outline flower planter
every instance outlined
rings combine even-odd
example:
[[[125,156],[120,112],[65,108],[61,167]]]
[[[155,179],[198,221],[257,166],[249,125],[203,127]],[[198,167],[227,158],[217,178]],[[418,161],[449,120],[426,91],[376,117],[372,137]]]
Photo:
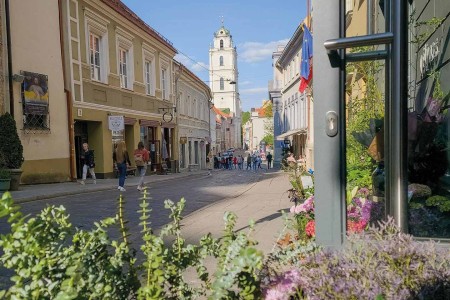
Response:
[[[0,179],[0,191],[6,191],[10,189],[10,179]]]
[[[10,185],[10,189],[11,191],[15,191],[19,190],[20,180],[21,176],[23,171],[20,169],[10,169],[11,179]]]

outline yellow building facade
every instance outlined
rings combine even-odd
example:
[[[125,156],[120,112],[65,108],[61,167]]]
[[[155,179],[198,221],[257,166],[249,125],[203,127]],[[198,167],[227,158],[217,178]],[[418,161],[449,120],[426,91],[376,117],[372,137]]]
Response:
[[[152,165],[151,171],[161,170],[161,163],[166,160],[169,165],[178,155],[178,139],[176,131],[176,118],[174,117],[175,95],[173,58],[177,51],[169,41],[145,23],[120,1],[110,0],[95,1],[87,0],[63,0],[65,72],[72,102],[73,139],[71,149],[74,158],[72,162],[77,177],[80,178],[82,169],[80,154],[83,142],[89,143],[90,149],[94,150],[96,166],[95,170],[98,178],[108,178],[114,176],[112,155],[116,142],[124,140],[130,153],[137,148],[138,141],[143,141],[151,155]],[[123,130],[111,130],[109,121],[113,117],[123,117]]]
[[[63,67],[60,35],[59,0],[36,1],[32,0],[22,0],[20,1],[8,1],[9,6],[5,7],[6,2],[2,1],[2,41],[7,31],[10,36],[9,52],[4,46],[2,56],[4,77],[1,84],[4,103],[1,110],[12,114],[16,122],[18,133],[22,143],[24,151],[23,155],[25,160],[22,166],[23,173],[21,179],[22,183],[33,183],[67,181],[70,177],[69,139],[67,103],[64,88]],[[9,24],[3,21],[5,15],[9,15]],[[4,67],[7,62],[9,67]]]

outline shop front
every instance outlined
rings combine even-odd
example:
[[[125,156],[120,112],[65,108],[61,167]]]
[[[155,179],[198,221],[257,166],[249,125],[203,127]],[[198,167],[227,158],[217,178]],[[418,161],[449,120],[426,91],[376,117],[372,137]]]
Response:
[[[449,41],[450,37],[450,1],[436,0],[346,1],[324,2],[318,1],[314,6],[315,19],[313,28],[314,36],[314,92],[315,156],[320,157],[315,163],[317,240],[322,244],[337,247],[345,241],[351,212],[347,210],[347,199],[352,199],[353,191],[364,190],[373,202],[372,221],[382,220],[391,215],[402,231],[410,233],[416,237],[450,240],[450,141],[449,137],[450,59]]]

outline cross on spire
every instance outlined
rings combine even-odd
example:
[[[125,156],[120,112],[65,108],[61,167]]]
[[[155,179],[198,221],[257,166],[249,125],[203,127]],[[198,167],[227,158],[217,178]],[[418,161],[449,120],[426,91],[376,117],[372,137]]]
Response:
[[[222,26],[224,26],[224,17],[222,16],[220,17],[221,19]]]

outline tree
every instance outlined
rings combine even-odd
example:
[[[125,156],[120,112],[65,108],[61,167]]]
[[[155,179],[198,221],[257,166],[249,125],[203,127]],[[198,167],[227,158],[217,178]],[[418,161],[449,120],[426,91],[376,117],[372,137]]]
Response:
[[[242,125],[243,125],[249,121],[251,116],[251,113],[249,112],[242,112],[241,118],[242,120]]]

